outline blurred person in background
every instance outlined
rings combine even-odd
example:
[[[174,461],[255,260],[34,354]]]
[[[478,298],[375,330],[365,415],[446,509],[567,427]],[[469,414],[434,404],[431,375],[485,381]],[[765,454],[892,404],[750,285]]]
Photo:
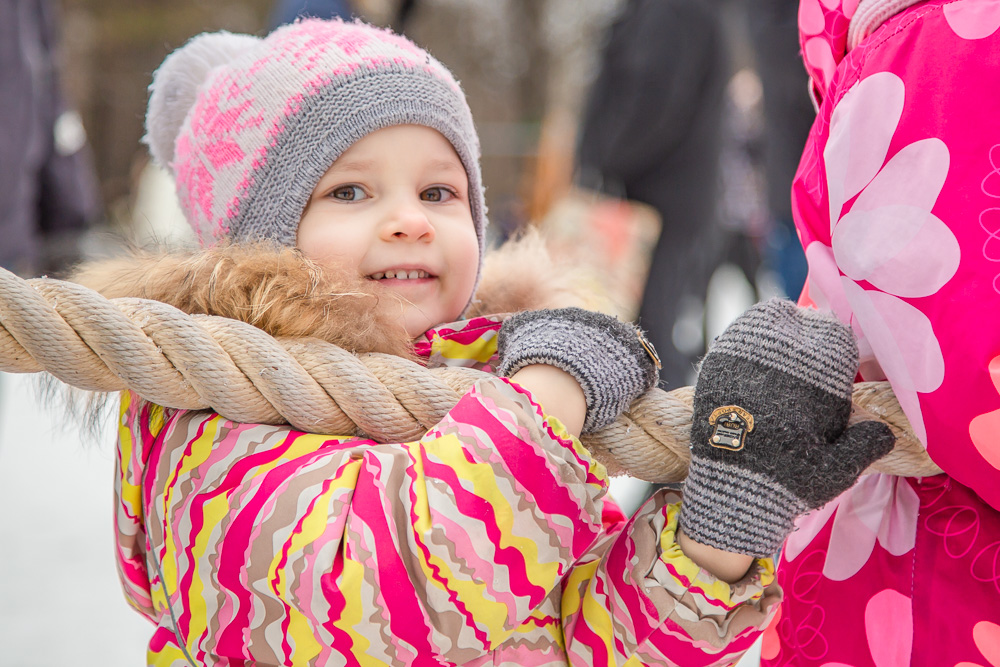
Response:
[[[300,18],[306,17],[327,19],[340,18],[347,20],[362,16],[361,8],[365,3],[353,0],[277,0],[273,8],[270,19],[270,26],[272,30],[282,25],[289,24]],[[393,9],[389,23],[393,30],[400,34],[404,34],[408,22],[418,4],[416,0],[400,0]]]
[[[716,3],[699,0],[629,0],[610,30],[600,72],[592,87],[582,121],[577,152],[576,179],[578,186],[653,206],[661,216],[662,230],[653,256],[638,318],[662,358],[661,384],[670,389],[690,383],[694,361],[705,349],[678,349],[672,333],[685,300],[704,302],[708,281],[724,250],[719,222],[719,162],[721,147],[724,91],[731,65]]]
[[[340,18],[349,19],[357,13],[351,0],[278,0],[275,4],[271,17],[271,28],[273,29],[281,25],[292,23],[298,18],[309,17],[329,19],[334,18]]]
[[[799,0],[752,0],[748,5],[749,30],[763,91],[764,118],[764,165],[770,226],[764,241],[763,259],[774,272],[783,291],[793,299],[801,293],[807,271],[806,261],[792,218],[790,187],[815,115],[807,93],[807,78],[801,66],[797,26]]]
[[[23,275],[44,273],[59,274],[81,257],[80,243],[87,228],[102,212],[83,125],[79,115],[68,107],[62,95],[58,73],[56,6],[43,0],[8,0],[0,4],[0,236],[0,266]]]

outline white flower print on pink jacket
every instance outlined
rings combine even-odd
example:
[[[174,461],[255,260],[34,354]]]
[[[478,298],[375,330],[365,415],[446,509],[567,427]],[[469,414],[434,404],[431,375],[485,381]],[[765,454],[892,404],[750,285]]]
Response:
[[[833,311],[858,334],[862,380],[888,380],[917,435],[945,474],[923,479],[872,474],[821,510],[801,518],[784,547],[777,574],[787,597],[764,639],[761,663],[767,667],[985,667],[1000,665],[1000,122],[1000,0],[800,0],[801,47],[818,112],[792,187],[793,212],[809,265],[809,278],[799,303]]]

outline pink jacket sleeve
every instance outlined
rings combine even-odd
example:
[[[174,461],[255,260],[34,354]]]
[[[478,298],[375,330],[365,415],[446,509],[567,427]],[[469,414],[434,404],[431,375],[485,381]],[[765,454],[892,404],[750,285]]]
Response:
[[[680,505],[677,494],[660,490],[627,523],[610,532],[577,565],[565,582],[562,603],[567,649],[572,665],[617,665],[631,659],[650,665],[681,665],[688,667],[730,664],[738,660],[770,622],[783,595],[774,580],[773,562],[769,559],[758,560],[742,580],[731,585],[719,580],[687,559],[675,541]]]

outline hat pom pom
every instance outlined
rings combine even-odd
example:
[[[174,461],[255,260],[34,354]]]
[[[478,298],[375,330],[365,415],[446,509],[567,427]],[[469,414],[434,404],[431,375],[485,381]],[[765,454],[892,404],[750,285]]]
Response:
[[[220,31],[198,35],[169,55],[154,73],[152,82],[149,87],[150,95],[146,118],[146,134],[143,138],[155,162],[169,170],[173,160],[175,144],[185,118],[196,102],[200,86],[208,80],[213,69],[232,61],[261,42],[257,37]]]

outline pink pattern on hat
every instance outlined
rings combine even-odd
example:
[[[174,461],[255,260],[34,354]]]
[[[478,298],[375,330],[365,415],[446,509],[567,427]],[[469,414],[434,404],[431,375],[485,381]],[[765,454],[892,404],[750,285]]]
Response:
[[[370,36],[361,32],[354,32],[352,33],[343,33],[339,34],[334,38],[334,42],[340,46],[346,54],[351,55],[357,54],[363,46],[368,43]]]
[[[210,218],[214,180],[209,172],[201,162],[193,159],[179,159],[176,164],[175,174],[181,206],[185,209],[196,209],[201,216],[187,216],[190,223],[199,239],[203,238],[203,230],[199,220]],[[192,152],[190,136],[181,136],[177,143],[176,151],[178,155],[185,157]]]
[[[234,106],[228,108],[225,103],[248,93],[248,87],[228,77],[211,88],[199,99],[191,116],[191,133],[183,133],[178,141],[175,160],[177,181],[182,184],[181,193],[186,192],[191,205],[196,206],[203,220],[213,223],[212,205],[215,187],[215,174],[227,167],[244,159],[245,153],[232,135],[249,128],[258,126],[264,121],[260,112],[243,119],[247,113],[252,113],[252,98],[247,98]],[[192,141],[193,136],[199,138],[198,142]],[[196,227],[196,231],[201,237],[201,230]]]

